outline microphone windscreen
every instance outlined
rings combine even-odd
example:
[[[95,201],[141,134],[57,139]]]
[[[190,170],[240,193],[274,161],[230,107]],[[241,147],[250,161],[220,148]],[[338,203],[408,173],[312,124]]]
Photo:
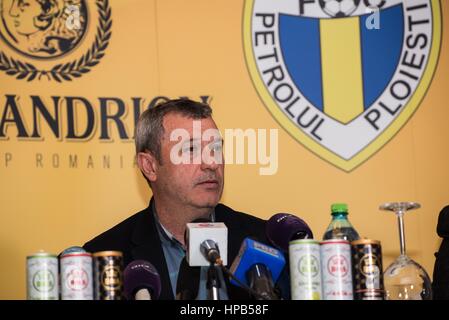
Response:
[[[300,239],[313,238],[313,234],[310,228],[303,220],[298,217],[291,214],[285,213],[279,213],[274,215],[267,221],[266,228],[266,235],[273,245],[285,252],[288,252],[289,243],[291,240]]]
[[[155,267],[149,262],[144,260],[135,260],[128,264],[124,271],[124,289],[125,295],[128,300],[134,300],[136,292],[141,289],[148,289],[151,295],[151,300],[156,300],[159,298],[161,290],[161,283],[160,276],[157,271]]]
[[[201,267],[190,267],[187,261],[185,256],[180,265],[177,282],[176,293],[176,300],[195,300],[198,294],[199,289],[200,275]]]

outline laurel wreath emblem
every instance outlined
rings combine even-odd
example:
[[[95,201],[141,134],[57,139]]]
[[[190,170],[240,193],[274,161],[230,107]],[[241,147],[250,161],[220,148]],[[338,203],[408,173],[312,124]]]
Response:
[[[74,78],[78,78],[91,71],[91,68],[98,64],[103,57],[108,46],[112,33],[111,29],[112,25],[111,13],[111,9],[109,5],[109,0],[97,0],[96,3],[100,17],[94,42],[89,50],[80,58],[64,64],[59,64],[48,70],[42,70],[38,69],[32,64],[23,62],[7,56],[0,50],[0,70],[5,71],[9,76],[14,76],[18,79],[25,79],[30,82],[37,78],[39,79],[43,76],[47,76],[49,80],[54,80],[58,82],[62,82],[62,80],[70,81]]]

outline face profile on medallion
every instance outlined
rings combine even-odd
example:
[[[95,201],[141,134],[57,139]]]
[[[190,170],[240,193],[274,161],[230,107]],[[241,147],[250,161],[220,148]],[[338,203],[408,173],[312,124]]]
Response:
[[[0,34],[3,40],[10,46],[17,51],[29,57],[44,59],[59,57],[73,50],[80,42],[86,30],[88,17],[85,0],[4,0],[0,2]]]

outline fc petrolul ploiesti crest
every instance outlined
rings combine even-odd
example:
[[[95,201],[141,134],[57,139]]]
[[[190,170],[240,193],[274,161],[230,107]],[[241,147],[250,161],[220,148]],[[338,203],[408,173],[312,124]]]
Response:
[[[264,103],[275,118],[290,134],[316,154],[345,171],[350,171],[362,163],[389,141],[416,111],[430,84],[437,65],[441,40],[441,10],[439,0],[247,0],[245,4],[244,21],[244,46],[248,67],[255,86]]]
[[[82,0],[0,0],[0,70],[11,76],[30,81],[36,80],[67,81],[80,77],[100,62],[110,41],[112,24],[111,11],[108,0],[98,0],[94,1]]]

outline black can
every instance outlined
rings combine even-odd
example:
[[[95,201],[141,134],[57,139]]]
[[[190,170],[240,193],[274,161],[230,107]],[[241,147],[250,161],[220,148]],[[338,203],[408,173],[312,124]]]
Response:
[[[94,300],[119,300],[123,299],[123,256],[122,252],[116,251],[101,251],[93,254],[94,284]]]
[[[383,277],[382,254],[380,241],[367,239],[361,239],[351,242],[353,269],[354,299],[357,300],[384,300],[385,291],[384,288]]]

